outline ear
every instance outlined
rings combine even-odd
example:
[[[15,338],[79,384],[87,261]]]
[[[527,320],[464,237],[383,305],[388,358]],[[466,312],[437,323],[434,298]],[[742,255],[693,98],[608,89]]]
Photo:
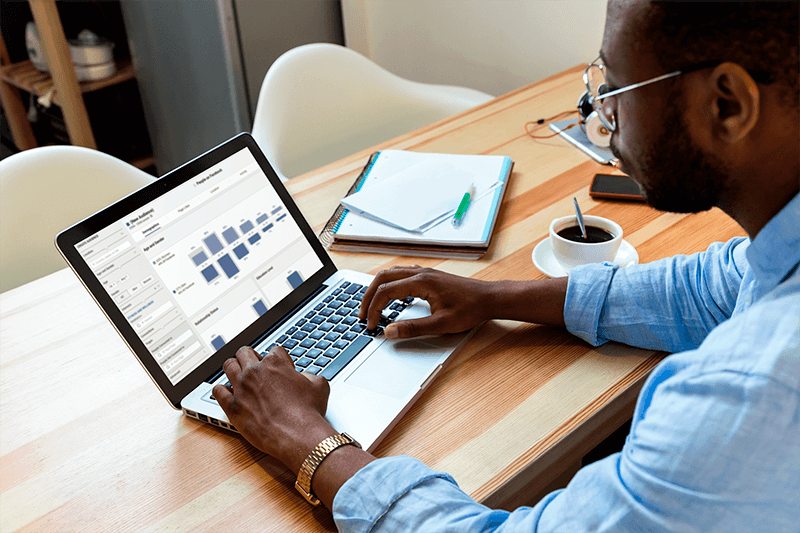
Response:
[[[751,132],[758,120],[760,111],[760,92],[756,83],[747,71],[738,64],[730,62],[726,62],[717,66],[713,71],[709,79],[711,87],[712,109],[715,121],[715,133],[718,138],[729,143],[736,143],[745,137]]]

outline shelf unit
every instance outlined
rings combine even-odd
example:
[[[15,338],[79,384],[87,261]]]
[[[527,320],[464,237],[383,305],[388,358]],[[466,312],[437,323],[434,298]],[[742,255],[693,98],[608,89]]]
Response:
[[[71,144],[98,149],[83,98],[83,94],[134,79],[135,71],[130,60],[118,61],[115,75],[102,80],[78,82],[71,60],[68,45],[57,9],[55,0],[28,0],[36,25],[39,30],[42,48],[51,72],[39,72],[28,59],[18,63],[11,63],[2,35],[0,35],[0,96],[15,144],[23,151],[37,146],[19,90],[23,90],[41,97],[55,88],[52,102],[61,108]],[[149,156],[129,162],[139,168],[146,168],[154,164],[153,156]]]

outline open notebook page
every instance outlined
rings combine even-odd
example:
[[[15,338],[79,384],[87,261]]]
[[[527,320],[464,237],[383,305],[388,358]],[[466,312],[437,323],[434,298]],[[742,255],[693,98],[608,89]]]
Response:
[[[482,246],[488,243],[495,216],[511,166],[511,158],[500,156],[434,154],[387,150],[381,152],[369,170],[360,190],[365,190],[373,185],[392,180],[394,176],[414,167],[430,171],[430,165],[437,162],[451,172],[458,169],[458,174],[466,176],[464,192],[471,180],[475,181],[477,192],[459,227],[454,227],[448,219],[422,233],[414,233],[390,226],[350,211],[343,216],[334,231],[336,238],[369,241],[408,243]],[[464,191],[459,191],[455,200],[454,210]],[[415,189],[418,197],[425,191]],[[502,186],[491,188],[499,180]]]

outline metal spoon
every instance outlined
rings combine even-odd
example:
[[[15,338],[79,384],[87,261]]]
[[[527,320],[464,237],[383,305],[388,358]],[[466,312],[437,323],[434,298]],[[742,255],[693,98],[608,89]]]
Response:
[[[581,229],[582,235],[585,240],[588,238],[584,222],[581,211],[578,204],[577,199],[573,196],[573,200],[575,211],[580,229]]]

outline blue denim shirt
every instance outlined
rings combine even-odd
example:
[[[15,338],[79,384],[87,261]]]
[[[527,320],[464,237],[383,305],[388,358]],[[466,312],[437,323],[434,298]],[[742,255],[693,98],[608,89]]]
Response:
[[[623,269],[607,264],[588,265],[571,271],[564,314],[569,331],[595,345],[611,340],[642,347],[677,352],[664,359],[649,376],[639,396],[630,432],[622,451],[580,469],[566,488],[549,494],[533,508],[523,507],[512,512],[494,511],[470,499],[446,473],[436,472],[410,457],[392,457],[373,461],[342,486],[334,501],[334,518],[340,531],[467,532],[621,532],[664,531],[697,532],[800,532],[800,268],[800,196],[796,196],[752,241],[743,237],[712,245],[707,251]]]

